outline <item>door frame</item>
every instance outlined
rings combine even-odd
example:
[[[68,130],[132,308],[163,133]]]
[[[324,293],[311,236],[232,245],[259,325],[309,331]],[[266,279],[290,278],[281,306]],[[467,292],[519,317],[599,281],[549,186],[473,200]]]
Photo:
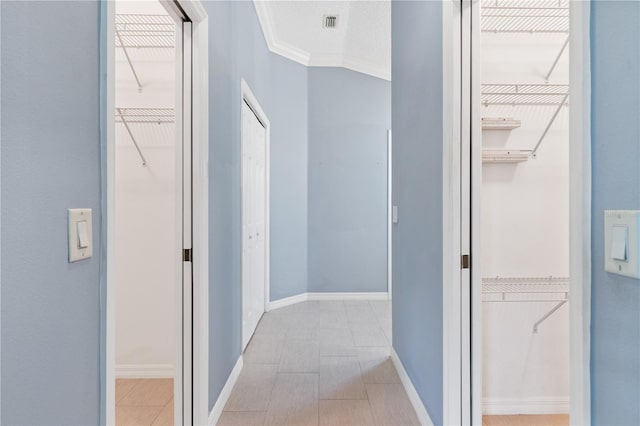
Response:
[[[208,424],[208,366],[209,362],[208,327],[209,314],[208,291],[209,283],[208,260],[208,40],[208,19],[206,11],[199,0],[160,0],[171,16],[185,15],[191,23],[192,47],[191,81],[192,85],[191,103],[192,175],[192,250],[193,286],[191,310],[193,319],[192,361],[193,375],[191,401],[192,407],[192,420],[194,424]],[[100,4],[100,72],[101,173],[102,177],[101,194],[102,240],[100,286],[101,290],[100,339],[100,425],[115,425],[115,287],[114,278],[115,264],[114,247],[115,227],[113,221],[115,214],[115,118],[113,113],[115,106],[115,1],[102,0]],[[182,182],[182,166],[176,172],[176,182]],[[175,410],[176,425],[182,423],[181,412]],[[182,213],[176,219],[176,226],[182,230]],[[181,358],[176,363],[176,370],[182,371]],[[182,231],[179,245],[176,249],[182,251]],[[182,320],[182,302],[178,314]],[[181,272],[183,262],[179,262]],[[176,406],[182,403],[176,400]]]
[[[477,21],[480,15],[480,2],[476,0],[446,0],[443,4],[443,253],[443,424],[459,424],[470,417],[472,424],[482,424],[482,403],[473,399],[473,395],[482,395],[481,285],[472,285],[471,320],[465,327],[461,320],[462,315],[460,269],[461,208],[460,204],[462,171],[460,157],[463,146],[461,124],[463,102],[467,103],[471,116],[471,138],[481,132],[479,107],[473,108],[471,101],[480,95],[479,84],[462,85],[461,78],[469,78],[474,82],[479,82],[480,57],[471,53],[480,42],[480,28],[470,24]],[[591,266],[591,140],[590,7],[588,2],[570,0],[570,218],[570,295],[570,423],[576,425],[591,424],[590,376]],[[471,200],[471,224],[480,224],[481,182],[481,148],[470,144],[472,169]],[[471,253],[480,253],[480,226],[471,226]],[[481,258],[472,258],[471,278],[472,284],[481,283]],[[463,49],[461,30],[471,34],[470,49]],[[471,353],[462,353],[462,339],[471,339]],[[472,375],[463,376],[463,362],[469,362]],[[462,406],[465,393],[471,392],[471,406]],[[463,70],[462,56],[467,58],[470,69]],[[465,14],[472,19],[462,19]]]
[[[387,133],[387,292],[388,300],[392,300],[393,276],[393,225],[393,203],[392,186],[393,182],[392,153],[392,130],[388,128]]]
[[[242,103],[246,102],[250,108],[258,118],[265,128],[265,212],[265,283],[264,288],[265,294],[263,312],[267,312],[270,301],[270,201],[270,143],[271,125],[267,116],[249,85],[247,81],[243,78],[240,85],[240,100],[239,107],[242,108]],[[242,247],[242,243],[240,249],[240,266],[241,288],[242,286],[242,264],[243,260]],[[242,124],[241,122],[240,133],[240,152],[242,155]],[[240,197],[240,207],[241,227],[242,225],[242,194]],[[241,193],[242,191],[242,157],[240,163]],[[244,342],[244,326],[241,335],[241,341]],[[240,110],[240,117],[242,117],[242,110]],[[244,318],[244,312],[242,312],[242,318]]]

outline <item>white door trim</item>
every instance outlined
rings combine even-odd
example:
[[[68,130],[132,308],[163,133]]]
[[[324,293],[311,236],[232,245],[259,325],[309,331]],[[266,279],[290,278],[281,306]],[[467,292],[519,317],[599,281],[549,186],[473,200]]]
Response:
[[[572,0],[570,4],[570,159],[570,293],[570,424],[575,425],[584,425],[591,424],[590,355],[591,295],[591,112],[590,3],[579,0]]]
[[[459,81],[451,77],[460,75],[461,58],[460,27],[462,2],[469,4],[476,22],[479,15],[480,2],[473,0],[448,0],[443,3],[443,237],[444,268],[443,276],[443,424],[460,424],[462,409],[471,410],[472,424],[481,424],[481,364],[481,335],[475,332],[481,325],[481,298],[477,297],[481,291],[481,281],[479,247],[480,235],[478,226],[472,227],[472,253],[477,253],[472,263],[473,300],[472,321],[475,337],[472,342],[472,377],[461,377],[460,342],[463,335],[460,320],[461,315],[459,274],[460,270],[460,250],[455,247],[460,238],[458,222],[460,218],[459,194],[460,182],[460,140],[459,135],[461,98],[470,102],[471,96],[478,97],[477,88],[460,96]],[[590,32],[590,14],[589,3],[578,0],[571,0],[570,51],[571,106],[570,111],[570,248],[571,299],[570,310],[570,400],[570,421],[572,425],[591,424],[590,382],[591,248],[591,145],[590,128],[591,123]],[[472,224],[479,224],[481,179],[474,173],[472,192]],[[460,407],[463,388],[472,389],[472,407]],[[481,164],[481,149],[477,146],[472,152],[472,165]],[[472,132],[480,132],[479,113],[474,110]],[[472,27],[472,42],[474,47],[481,36],[477,25]],[[479,55],[473,55],[471,65],[475,76],[480,66]]]
[[[209,280],[209,99],[209,52],[208,48],[209,34],[209,25],[208,16],[200,0],[175,0],[191,21],[192,31],[192,106],[192,202],[193,294],[192,314],[193,318],[193,379],[192,384],[193,424],[200,425],[207,423],[209,412],[209,373],[209,288],[211,284]]]
[[[460,147],[461,71],[460,57],[461,53],[461,0],[447,0],[442,2],[443,40],[442,52],[443,70],[443,191],[442,195],[443,209],[443,356],[443,375],[442,379],[443,399],[443,424],[452,425],[461,423],[461,325],[460,316],[461,312],[460,301],[461,296],[460,253]]]
[[[470,89],[471,99],[476,99],[473,103],[469,102],[471,125],[471,142],[470,146],[471,164],[471,187],[470,191],[471,199],[470,205],[471,237],[470,243],[472,256],[471,279],[471,284],[469,304],[471,311],[469,319],[467,333],[463,332],[463,339],[467,339],[471,332],[471,355],[465,360],[470,367],[467,373],[463,375],[463,384],[469,382],[469,389],[470,405],[467,411],[471,424],[482,424],[482,373],[483,369],[482,352],[483,345],[482,324],[482,299],[481,228],[482,154],[481,95],[481,57],[478,53],[481,47],[480,16],[480,10],[481,2],[475,1],[470,4],[471,31],[470,50],[467,54],[470,60],[471,69],[468,74],[471,80]],[[463,100],[468,99],[463,95]]]
[[[265,127],[266,136],[265,169],[265,255],[265,301],[264,312],[268,311],[270,300],[270,131],[271,127],[270,122],[266,114],[262,108],[257,98],[246,81],[242,78],[240,90],[240,109],[242,106],[242,102],[246,102],[256,115],[261,122]],[[242,341],[245,341],[243,336]]]
[[[392,158],[392,131],[390,128],[387,132],[387,288],[388,298],[392,299],[392,293],[393,271],[392,273],[393,257],[392,253],[393,247],[392,241],[393,221],[393,207],[392,184],[393,179]]]
[[[208,269],[208,83],[208,20],[206,12],[199,0],[175,0],[192,22],[192,143],[192,173],[193,273],[193,301],[193,420],[194,424],[206,424],[208,417],[208,321],[209,317],[208,288],[209,284]],[[101,21],[103,27],[101,48],[107,50],[100,55],[104,61],[102,70],[105,74],[101,80],[103,136],[102,144],[105,155],[102,165],[104,178],[102,216],[104,249],[102,261],[105,272],[101,277],[101,287],[106,299],[105,312],[101,319],[101,342],[105,342],[101,349],[101,409],[101,424],[115,425],[115,332],[114,245],[115,229],[113,221],[115,214],[114,204],[115,194],[115,121],[113,112],[115,108],[115,45],[114,40],[115,2],[106,1],[101,3],[104,17]],[[161,1],[170,10],[176,5],[171,1]],[[176,225],[182,227],[182,217]]]

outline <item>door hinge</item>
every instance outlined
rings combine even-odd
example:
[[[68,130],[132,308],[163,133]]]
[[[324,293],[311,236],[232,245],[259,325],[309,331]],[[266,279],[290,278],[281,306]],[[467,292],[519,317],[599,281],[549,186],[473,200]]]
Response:
[[[470,255],[464,254],[466,255],[461,255],[461,269],[470,269],[471,263]]]
[[[186,262],[192,262],[192,254],[193,256],[192,249],[190,248],[188,249],[183,249],[183,261]]]

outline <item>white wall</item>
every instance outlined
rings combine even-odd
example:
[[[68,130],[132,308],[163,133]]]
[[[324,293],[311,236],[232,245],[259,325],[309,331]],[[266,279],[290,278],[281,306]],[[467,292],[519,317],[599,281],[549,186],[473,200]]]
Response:
[[[483,165],[482,214],[482,273],[484,277],[568,277],[569,271],[569,132],[568,108],[564,107],[538,151],[538,158],[516,164],[487,164]],[[483,395],[486,413],[541,412],[565,412],[569,393],[569,329],[567,304],[541,325],[539,333],[533,334],[532,325],[558,302],[483,302]],[[482,49],[482,83],[544,83],[544,77],[565,40],[567,35],[545,35],[483,34]],[[487,148],[533,149],[555,110],[556,106],[483,106],[483,117],[513,117],[522,121],[522,126],[512,131],[483,131],[483,145]],[[568,83],[568,48],[552,76],[550,83]]]
[[[116,375],[122,377],[172,377],[175,357],[176,315],[176,269],[175,265],[176,229],[176,184],[175,125],[171,123],[155,124],[129,124],[147,161],[146,167],[142,166],[140,157],[123,125],[116,123],[116,238],[115,242],[116,264]],[[173,108],[175,103],[174,81],[175,63],[173,50],[132,50],[130,54],[143,87],[142,93],[138,92],[130,70],[121,51],[117,52],[116,77],[116,106],[124,108]],[[118,12],[129,13],[163,13],[162,7],[154,2],[134,5],[120,2]]]

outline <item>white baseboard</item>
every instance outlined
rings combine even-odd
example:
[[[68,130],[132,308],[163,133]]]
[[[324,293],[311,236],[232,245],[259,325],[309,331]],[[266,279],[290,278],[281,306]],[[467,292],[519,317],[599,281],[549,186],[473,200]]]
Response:
[[[307,300],[315,301],[332,300],[345,300],[349,301],[354,300],[354,301],[363,300],[376,300],[385,301],[389,300],[388,292],[325,292],[314,292],[312,293],[306,293],[307,297]]]
[[[505,415],[528,414],[569,414],[569,397],[532,397],[530,398],[483,398],[483,414],[490,415]]]
[[[307,300],[307,292],[302,294],[293,296],[273,301],[268,302],[267,308],[267,312],[287,306],[303,302]]]
[[[214,406],[209,415],[208,422],[208,426],[215,426],[219,420],[219,419],[235,385],[242,370],[243,366],[243,357],[241,354],[238,360],[224,386]]]
[[[433,423],[423,403],[405,369],[394,348],[391,348],[391,360],[396,368],[397,372],[417,415],[422,426],[433,426]]]
[[[307,301],[349,300],[347,301],[366,300],[378,300],[383,301],[390,300],[388,292],[308,292],[297,295],[269,302],[267,306],[267,312],[287,306]]]
[[[120,364],[115,366],[115,378],[173,378],[175,374],[175,367],[171,364]]]

